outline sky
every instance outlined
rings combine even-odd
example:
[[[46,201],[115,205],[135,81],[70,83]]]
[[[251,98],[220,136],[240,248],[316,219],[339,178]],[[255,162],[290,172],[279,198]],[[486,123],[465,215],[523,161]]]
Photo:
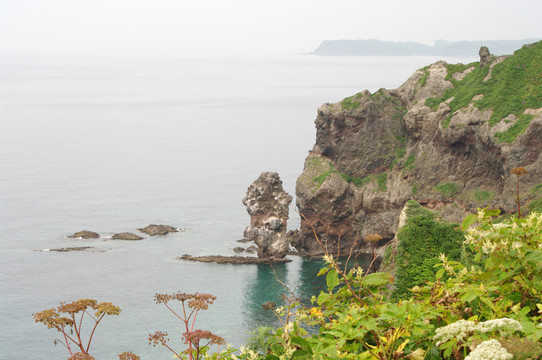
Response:
[[[209,55],[221,53],[306,53],[315,49],[323,40],[344,39],[374,39],[400,41],[417,41],[431,45],[438,39],[454,41],[467,40],[492,40],[538,38],[542,37],[542,0],[452,0],[244,0],[0,0],[0,55],[19,56],[80,55],[174,57],[196,54]]]

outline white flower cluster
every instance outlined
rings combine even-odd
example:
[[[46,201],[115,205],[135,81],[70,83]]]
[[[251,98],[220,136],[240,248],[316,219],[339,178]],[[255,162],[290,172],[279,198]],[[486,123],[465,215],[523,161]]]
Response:
[[[465,244],[479,244],[484,254],[490,254],[497,249],[504,251],[517,251],[521,254],[523,249],[526,244],[520,241],[516,241],[514,237],[507,237],[506,229],[516,230],[521,227],[522,231],[529,233],[538,233],[542,232],[542,213],[533,212],[526,217],[524,221],[519,224],[515,222],[509,222],[492,224],[490,230],[483,230],[477,227],[470,227],[465,235]],[[536,246],[542,249],[542,237],[533,237],[534,243],[529,246]],[[479,220],[482,223],[484,215],[484,210],[480,210],[478,214]],[[496,233],[505,236],[494,236]],[[511,236],[514,234],[510,233]]]
[[[491,340],[485,341],[478,345],[464,360],[509,360],[513,359],[513,355],[508,352],[497,340],[493,339]]]
[[[522,331],[522,326],[518,321],[508,318],[503,318],[497,319],[490,320],[476,324],[472,321],[464,320],[460,320],[441,328],[436,329],[436,334],[433,340],[437,340],[436,347],[455,338],[458,341],[463,342],[476,332],[485,333],[497,331],[501,332],[504,335],[509,335],[516,331]]]
[[[478,324],[477,330],[483,333],[486,333],[498,330],[505,335],[511,334],[516,331],[521,331],[522,327],[520,323],[514,319],[506,318],[499,319],[495,319],[486,321]]]
[[[241,355],[246,355],[246,359],[249,360],[255,360],[259,359],[259,355],[254,351],[251,349],[247,347],[242,346],[241,345],[240,350]],[[234,355],[233,354],[233,359],[235,360],[239,359]]]
[[[463,320],[458,321],[441,328],[436,329],[436,334],[433,339],[437,341],[436,345],[437,347],[446,342],[454,338],[462,342],[471,335],[476,329],[476,325],[473,321]]]

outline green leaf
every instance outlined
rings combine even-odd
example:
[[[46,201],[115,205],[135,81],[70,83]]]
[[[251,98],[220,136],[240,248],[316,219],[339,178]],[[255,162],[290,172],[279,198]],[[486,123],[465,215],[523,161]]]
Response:
[[[326,281],[329,291],[332,291],[339,283],[339,279],[338,274],[336,269],[332,269],[327,273],[326,277]]]
[[[525,258],[528,262],[535,263],[535,265],[539,265],[537,264],[542,263],[542,252],[536,250],[526,255]]]
[[[473,291],[467,291],[462,297],[461,295],[461,300],[465,302],[470,302],[477,298],[478,297],[478,293]]]
[[[477,217],[477,216],[473,214],[470,214],[466,216],[463,221],[462,224],[461,228],[463,232],[467,231],[472,224],[476,221]]]
[[[326,274],[330,269],[327,267],[323,267],[325,268],[321,268],[318,273],[317,276],[320,276]]]
[[[309,359],[309,354],[307,351],[303,350],[298,350],[294,351],[290,359],[298,359],[300,360],[305,359]]]
[[[484,212],[486,216],[496,216],[500,215],[501,212],[500,209],[489,209]]]
[[[436,276],[435,274],[437,280],[442,278],[443,274],[444,274],[445,270],[446,269],[442,268],[438,270],[436,274]]]
[[[292,336],[291,339],[291,344],[299,347],[305,351],[305,353],[309,353],[312,354],[312,351],[310,342],[303,338],[299,336]]]
[[[266,356],[265,359],[266,360],[279,360],[281,359],[277,356],[272,354],[270,354]]]
[[[373,273],[366,276],[363,282],[364,285],[369,286],[379,286],[387,284],[390,282],[391,278],[390,274],[386,273]]]

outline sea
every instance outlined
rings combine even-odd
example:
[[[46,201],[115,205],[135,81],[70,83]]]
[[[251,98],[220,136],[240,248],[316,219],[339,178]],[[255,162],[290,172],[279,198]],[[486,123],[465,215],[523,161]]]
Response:
[[[305,158],[315,142],[314,122],[319,105],[336,102],[365,89],[373,92],[381,88],[397,88],[417,69],[442,59],[433,57],[330,57],[291,54],[285,55],[188,57],[163,60],[96,57],[91,58],[0,58],[0,360],[68,359],[68,351],[61,343],[62,335],[33,320],[34,313],[85,297],[113,303],[122,309],[120,315],[104,317],[93,337],[90,352],[96,359],[117,359],[117,354],[130,350],[145,359],[169,359],[171,355],[166,348],[149,346],[148,335],[158,330],[168,332],[172,347],[180,352],[186,348],[182,340],[183,324],[163,305],[154,302],[155,293],[210,293],[217,297],[208,310],[197,313],[195,328],[212,331],[236,348],[245,343],[257,326],[280,326],[274,314],[261,306],[269,300],[284,306],[282,295],[290,291],[307,303],[325,287],[325,280],[316,276],[323,262],[290,255],[291,263],[276,265],[224,265],[186,262],[175,259],[181,255],[234,255],[233,248],[247,245],[238,242],[251,219],[241,201],[249,185],[264,171],[278,171],[286,191],[295,198],[295,181],[302,171]],[[111,241],[113,233],[134,232],[150,224],[168,224],[183,231],[136,241]],[[100,233],[100,239],[73,239],[68,236],[83,229]],[[290,211],[289,230],[300,226],[294,199]],[[86,246],[86,251],[56,252],[50,249]],[[448,59],[448,63],[469,62],[474,58]],[[88,315],[84,324],[93,324]]]

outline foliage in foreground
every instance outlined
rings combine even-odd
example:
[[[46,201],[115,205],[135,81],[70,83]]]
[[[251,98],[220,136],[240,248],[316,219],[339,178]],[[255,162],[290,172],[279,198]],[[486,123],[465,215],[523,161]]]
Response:
[[[542,213],[532,213],[525,218],[512,218],[497,224],[492,221],[499,214],[498,210],[480,209],[477,215],[468,215],[462,225],[467,245],[474,255],[467,265],[442,255],[437,266],[436,279],[411,289],[413,296],[396,302],[389,298],[395,279],[388,273],[365,273],[360,267],[342,268],[329,253],[325,257],[326,265],[317,275],[326,277],[327,290],[314,297],[312,307],[305,307],[293,296],[288,306],[272,310],[282,322],[282,326],[274,330],[265,329],[257,333],[250,346],[237,353],[232,349],[210,354],[208,346],[191,343],[194,322],[197,311],[206,309],[214,298],[210,295],[187,294],[157,295],[156,301],[167,306],[170,301],[177,300],[182,303],[183,314],[176,313],[186,327],[190,325],[184,339],[189,348],[181,353],[175,353],[175,358],[252,359],[410,359],[414,360],[452,359],[456,360],[495,359],[523,359],[538,358],[542,352],[542,299]],[[72,327],[77,333],[81,327],[75,315],[91,308],[98,311],[92,316],[97,325],[105,314],[117,314],[120,309],[92,301],[80,300],[70,304],[63,304],[57,309],[46,310],[35,315],[36,320],[68,336],[67,328]],[[90,342],[85,347],[79,340],[67,338],[84,352],[72,354],[71,359],[92,359],[88,353]],[[122,359],[137,359],[136,354],[124,353]],[[162,339],[161,332],[150,336]],[[308,332],[315,327],[318,333]]]
[[[520,359],[537,358],[542,352],[541,340],[542,286],[542,215],[534,212],[524,219],[513,218],[497,225],[492,222],[498,211],[485,209],[466,218],[463,224],[466,240],[474,255],[468,266],[442,255],[437,266],[437,280],[414,288],[412,298],[395,302],[389,300],[390,288],[394,281],[391,275],[384,273],[365,274],[359,267],[345,273],[330,255],[326,256],[327,266],[318,274],[326,276],[328,290],[313,299],[314,307],[309,309],[298,307],[291,321],[267,338],[269,350],[265,353],[246,348],[237,358],[248,359],[444,359]],[[310,335],[304,330],[303,325],[319,325],[318,334]],[[295,309],[289,308],[281,311],[287,315]]]

